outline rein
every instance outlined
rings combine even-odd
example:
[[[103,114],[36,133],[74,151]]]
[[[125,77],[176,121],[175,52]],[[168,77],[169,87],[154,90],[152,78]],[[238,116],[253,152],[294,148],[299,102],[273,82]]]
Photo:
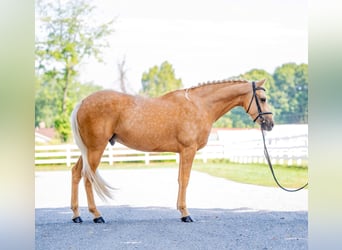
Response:
[[[273,178],[279,187],[285,191],[290,192],[296,192],[303,189],[308,186],[308,181],[306,184],[299,188],[295,189],[288,189],[282,186],[277,179],[275,175],[273,167],[267,148],[265,138],[264,130],[261,128],[262,135],[264,147],[264,154],[271,171]],[[254,98],[255,100],[258,111],[258,116],[252,121],[255,122],[259,117],[262,121],[262,123],[265,122],[265,121],[262,115],[267,114],[272,114],[272,112],[262,112],[256,93],[257,90],[261,90],[265,91],[265,89],[261,87],[257,87],[256,88],[255,83],[253,80],[252,84],[253,90],[253,95],[248,107],[246,113],[248,113],[250,108]]]
[[[263,141],[264,147],[264,154],[270,168],[273,178],[279,187],[285,191],[290,192],[295,192],[304,189],[307,185],[308,187],[308,182],[304,185],[302,187],[295,189],[288,189],[282,186],[277,179],[274,172],[273,168],[268,151],[266,145],[264,131],[265,130],[261,129]]]

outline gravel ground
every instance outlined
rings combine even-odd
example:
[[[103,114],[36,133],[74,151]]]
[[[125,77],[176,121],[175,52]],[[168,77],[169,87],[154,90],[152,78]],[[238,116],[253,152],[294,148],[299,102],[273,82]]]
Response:
[[[177,196],[177,169],[144,169],[140,170],[101,170],[101,176],[118,189],[115,193],[115,200],[105,203],[96,198],[98,207],[106,221],[106,224],[93,224],[92,217],[88,212],[84,188],[80,184],[80,197],[81,215],[84,221],[82,224],[75,224],[71,221],[72,213],[69,208],[71,184],[71,171],[45,172],[36,172],[36,223],[36,249],[178,249],[308,249],[308,236],[307,190],[303,190],[296,193],[288,193],[276,188],[271,188],[242,184],[210,176],[193,170],[187,194],[187,203],[194,223],[182,223],[179,218],[179,214],[175,207]]]

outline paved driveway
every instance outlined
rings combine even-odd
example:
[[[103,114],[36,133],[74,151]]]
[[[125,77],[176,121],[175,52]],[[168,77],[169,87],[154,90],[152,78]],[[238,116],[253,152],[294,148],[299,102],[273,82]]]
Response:
[[[195,223],[182,223],[179,218],[179,214],[176,209],[177,189],[177,169],[167,169],[115,170],[102,170],[100,175],[119,190],[115,191],[115,200],[105,203],[97,198],[97,204],[107,224],[93,224],[91,216],[86,209],[87,204],[83,185],[80,185],[80,202],[82,217],[85,223],[75,224],[71,222],[72,213],[69,208],[71,184],[71,171],[45,172],[36,172],[36,249],[188,249],[307,249],[307,235],[308,231],[307,222],[307,190],[303,190],[296,193],[288,193],[276,188],[262,187],[237,183],[214,177],[193,170],[191,177],[187,195],[187,204]]]

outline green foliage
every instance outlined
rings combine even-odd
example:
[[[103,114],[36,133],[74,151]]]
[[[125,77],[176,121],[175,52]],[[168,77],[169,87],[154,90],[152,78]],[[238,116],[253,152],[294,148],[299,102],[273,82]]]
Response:
[[[297,65],[293,63],[287,63],[289,64],[284,64],[276,69],[273,75],[276,85],[276,90],[272,93],[271,97],[271,102],[273,106],[277,111],[277,115],[275,118],[276,123],[302,123],[307,122],[308,100],[308,66],[305,64]]]
[[[265,88],[269,90],[274,89],[275,87],[275,82],[272,75],[267,72],[267,71],[260,69],[253,69],[239,76],[239,78],[245,79],[250,81],[254,81],[264,79],[266,79],[266,83],[264,85]]]
[[[101,49],[107,46],[106,37],[114,31],[111,27],[113,21],[103,24],[97,24],[94,21],[94,7],[90,5],[87,1],[81,0],[56,1],[38,0],[36,3],[37,16],[39,17],[37,22],[36,33],[35,51],[36,59],[36,87],[35,122],[37,126],[43,120],[48,127],[55,127],[59,133],[63,141],[67,141],[70,134],[69,122],[69,117],[72,109],[76,102],[89,93],[101,88],[90,84],[81,85],[77,79],[79,67],[83,60],[86,58],[94,57],[101,62]]]
[[[62,141],[66,142],[69,138],[71,134],[71,128],[70,123],[69,116],[64,113],[65,114],[60,114],[59,116],[55,118],[54,123],[54,125],[57,131],[59,132],[60,138]]]
[[[148,72],[144,72],[142,78],[142,91],[139,93],[152,97],[156,97],[166,93],[167,92],[181,88],[183,87],[182,82],[180,78],[178,79],[176,78],[174,70],[171,64],[166,61],[161,64],[161,67],[155,66],[150,68]]]
[[[43,77],[39,78],[36,78],[35,95],[35,126],[38,126],[40,122],[45,122],[46,126],[49,127],[53,127],[54,121],[54,116],[57,112],[57,105],[55,105],[58,100],[56,100],[56,92],[53,87],[55,86],[49,82],[44,81]]]

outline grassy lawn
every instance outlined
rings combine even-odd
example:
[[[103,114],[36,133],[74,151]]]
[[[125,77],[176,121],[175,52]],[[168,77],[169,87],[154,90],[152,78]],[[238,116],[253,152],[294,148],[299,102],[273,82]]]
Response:
[[[238,182],[266,186],[276,186],[269,168],[268,165],[262,164],[242,164],[218,161],[220,162],[212,162],[204,163],[200,161],[196,161],[193,165],[193,169],[198,171],[207,173],[214,176],[224,178]],[[305,184],[308,179],[308,167],[301,167],[291,166],[291,167],[275,165],[274,170],[279,182],[285,187],[292,188],[296,188]],[[142,169],[165,168],[178,168],[178,164],[174,162],[164,162],[162,163],[154,162],[149,165],[145,165],[144,163],[116,163],[112,166],[101,164],[100,169]],[[72,168],[61,165],[57,166],[36,166],[36,171],[70,170]]]
[[[210,174],[211,175],[243,183],[245,183],[266,186],[270,186],[275,187],[277,185],[273,179],[271,172],[268,165],[260,164],[249,164],[227,163],[212,163],[206,164],[200,163],[194,165],[193,169]],[[308,167],[301,167],[291,166],[291,167],[275,165],[274,170],[276,176],[279,182],[285,187],[292,188],[296,188],[304,185],[308,180]]]

